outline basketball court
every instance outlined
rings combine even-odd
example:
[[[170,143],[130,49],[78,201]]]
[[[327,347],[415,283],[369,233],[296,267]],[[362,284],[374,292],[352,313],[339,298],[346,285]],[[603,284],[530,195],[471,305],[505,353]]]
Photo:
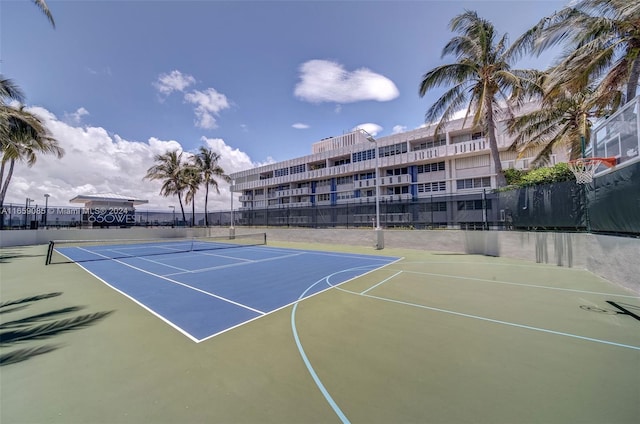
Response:
[[[640,296],[584,270],[493,257],[393,249],[378,251],[369,248],[270,242],[266,245],[138,258],[107,259],[45,266],[46,246],[2,250],[2,300],[14,300],[45,293],[62,292],[58,297],[22,303],[22,309],[1,313],[3,326],[77,305],[87,312],[112,312],[97,323],[50,337],[3,345],[2,353],[47,345],[54,350],[2,367],[2,422],[123,422],[274,422],[283,423],[315,422],[552,423],[583,422],[633,423],[640,414],[640,319]],[[229,312],[248,308],[265,313],[235,322]],[[170,313],[153,305],[159,292],[163,305],[177,306]]]

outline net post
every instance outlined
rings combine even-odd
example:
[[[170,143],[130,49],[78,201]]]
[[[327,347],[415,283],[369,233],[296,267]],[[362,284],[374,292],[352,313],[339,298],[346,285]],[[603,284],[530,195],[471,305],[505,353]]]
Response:
[[[51,263],[54,246],[54,241],[50,241],[48,247],[47,253],[45,261],[45,265],[49,265]]]

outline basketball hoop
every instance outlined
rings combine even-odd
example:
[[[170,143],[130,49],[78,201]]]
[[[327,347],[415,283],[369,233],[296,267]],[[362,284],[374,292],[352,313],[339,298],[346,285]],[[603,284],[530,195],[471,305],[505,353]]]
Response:
[[[614,157],[601,158],[595,157],[589,158],[581,158],[569,161],[568,164],[569,168],[574,174],[576,179],[576,183],[583,184],[591,183],[595,172],[600,165],[603,164],[608,167],[612,167],[616,165],[617,159]]]

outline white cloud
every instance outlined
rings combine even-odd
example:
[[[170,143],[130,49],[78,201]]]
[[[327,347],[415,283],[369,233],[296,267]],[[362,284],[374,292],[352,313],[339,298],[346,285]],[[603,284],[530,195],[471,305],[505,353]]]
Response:
[[[161,74],[153,85],[161,94],[168,95],[175,91],[183,92],[188,87],[196,82],[195,78],[189,74],[184,74],[177,70],[175,70],[167,74]]]
[[[407,127],[402,125],[395,125],[392,129],[392,133],[395,134],[401,133],[407,131]]]
[[[311,60],[300,65],[300,82],[296,85],[294,93],[301,100],[314,103],[333,102],[342,104],[368,100],[387,101],[394,99],[399,95],[398,89],[391,80],[366,68],[361,68],[354,71],[347,71],[340,63],[324,60]]]
[[[206,129],[213,129],[217,127],[215,116],[219,115],[219,111],[229,108],[229,103],[225,95],[218,92],[213,88],[208,88],[203,92],[198,90],[185,94],[184,99],[188,102],[197,106],[194,110],[197,118],[196,126]]]
[[[353,128],[353,130],[362,129],[364,130],[374,137],[384,129],[379,125],[372,123],[362,123],[364,124],[360,124]]]
[[[230,107],[227,97],[213,88],[208,88],[203,91],[197,90],[193,90],[184,94],[184,101],[195,106],[194,111],[196,118],[195,125],[200,128],[209,129],[217,128],[217,122],[216,118],[220,111]],[[195,77],[175,70],[167,74],[161,74],[153,84],[160,94],[167,96],[175,91],[184,92],[187,88],[196,83]],[[160,102],[164,101],[164,97],[160,97]]]
[[[294,123],[292,126],[293,128],[298,129],[307,129],[311,127],[307,124],[301,123]]]
[[[66,153],[61,160],[49,155],[39,155],[35,165],[30,168],[21,163],[17,164],[7,194],[6,203],[24,204],[26,198],[36,199],[34,204],[44,205],[44,194],[50,194],[49,206],[69,206],[69,200],[79,194],[114,193],[150,201],[148,205],[138,206],[139,210],[165,210],[170,205],[179,205],[176,197],[165,198],[159,195],[161,182],[144,180],[145,171],[154,164],[154,155],[177,149],[182,150],[181,142],[174,140],[161,140],[152,136],[145,142],[127,140],[100,127],[78,127],[62,121],[44,108],[30,107],[30,111],[40,116]],[[231,147],[221,139],[206,139],[201,140],[222,155],[221,165],[227,174],[255,167],[247,154]],[[221,195],[211,193],[209,199],[209,210],[225,210],[230,208],[230,194],[228,185],[224,182],[220,185]],[[196,200],[196,210],[204,211],[204,191]]]
[[[79,124],[81,121],[83,116],[89,115],[89,112],[83,107],[79,107],[75,112],[71,113],[65,113],[65,120],[73,124]]]

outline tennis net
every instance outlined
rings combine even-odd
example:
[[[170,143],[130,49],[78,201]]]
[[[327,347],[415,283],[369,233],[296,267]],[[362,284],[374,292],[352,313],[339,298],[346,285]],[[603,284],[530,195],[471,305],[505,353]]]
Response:
[[[236,235],[232,237],[228,236],[221,236],[182,238],[136,239],[88,240],[53,240],[49,242],[46,258],[46,265],[60,263],[82,262],[159,255],[197,251],[203,251],[262,245],[266,245],[266,233]]]

